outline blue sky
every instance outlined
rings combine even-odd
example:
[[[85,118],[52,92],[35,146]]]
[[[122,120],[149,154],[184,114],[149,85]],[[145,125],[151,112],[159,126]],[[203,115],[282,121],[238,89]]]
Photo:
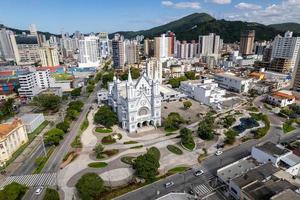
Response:
[[[0,23],[12,27],[24,29],[28,29],[29,24],[33,23],[37,25],[38,30],[58,33],[62,30],[72,32],[79,30],[86,33],[104,31],[111,32],[123,30],[139,30],[154,27],[172,21],[176,19],[195,12],[206,12],[219,19],[254,21],[267,24],[274,23],[287,22],[291,21],[300,23],[300,0],[0,0]]]

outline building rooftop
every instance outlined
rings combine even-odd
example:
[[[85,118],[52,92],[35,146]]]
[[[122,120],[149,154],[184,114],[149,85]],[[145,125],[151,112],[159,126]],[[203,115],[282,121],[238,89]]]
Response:
[[[197,199],[192,196],[185,193],[168,193],[170,194],[166,194],[166,195],[156,199],[157,200],[190,200]]]
[[[299,200],[300,198],[300,194],[296,193],[298,192],[292,191],[291,189],[287,189],[283,191],[278,194],[273,196],[272,198],[271,196],[271,200]]]
[[[248,196],[248,198],[252,200],[265,199],[269,199],[273,196],[287,189],[297,190],[296,189],[298,188],[285,180],[281,180],[277,178],[273,178],[265,182],[261,182],[261,181],[251,184],[243,189],[244,193]]]
[[[236,76],[235,74],[229,73],[219,73],[215,75],[215,76],[219,77],[217,76],[222,77],[223,77],[236,80],[239,81],[247,80],[245,78]]]
[[[274,156],[281,156],[291,151],[288,151],[290,150],[284,148],[283,146],[275,144],[271,142],[267,142],[258,146],[256,146],[256,148],[262,151],[264,151],[264,152]]]
[[[252,169],[246,173],[243,174],[231,180],[236,183],[235,184],[241,188],[251,183],[256,181],[260,181],[265,179],[269,177],[276,172],[280,170],[272,165],[272,163],[267,163],[256,168]]]
[[[164,85],[160,85],[159,88],[160,92],[166,94],[176,94],[181,93],[171,88]]]
[[[234,178],[241,175],[245,173],[249,170],[254,168],[258,166],[259,164],[256,160],[251,157],[246,157],[225,167],[218,170],[218,176],[224,181]]]
[[[25,114],[20,117],[23,123],[25,124],[29,124],[33,121],[38,117],[43,114],[39,113],[40,114],[32,114],[34,113],[30,114]]]
[[[277,91],[279,92],[275,92],[273,95],[273,96],[283,99],[293,99],[296,97],[289,91]]]
[[[10,123],[6,123],[0,124],[0,138],[3,137],[7,136],[9,133],[22,124],[22,123],[21,119],[14,119],[14,121]]]

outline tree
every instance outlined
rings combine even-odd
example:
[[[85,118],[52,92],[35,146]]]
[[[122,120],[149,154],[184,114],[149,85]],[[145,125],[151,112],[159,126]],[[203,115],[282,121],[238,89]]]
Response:
[[[186,74],[185,75],[187,79],[191,80],[195,80],[196,79],[195,72],[193,71],[188,71],[184,73]]]
[[[102,78],[102,73],[100,72],[98,72],[95,77],[95,82],[99,82]]]
[[[81,94],[82,87],[78,87],[80,88],[76,88],[71,91],[71,96],[76,97],[80,96]]]
[[[206,140],[212,140],[214,137],[214,129],[213,131],[214,125],[214,119],[211,112],[208,112],[204,118],[199,124],[199,126],[197,132],[200,138]]]
[[[189,109],[192,105],[192,102],[190,101],[185,101],[184,100],[183,105],[185,109]]]
[[[45,194],[43,198],[43,200],[60,200],[60,198],[58,192],[56,190],[49,188],[47,188]]]
[[[101,194],[104,189],[104,184],[102,179],[98,174],[94,173],[86,173],[79,179],[75,186],[78,192],[81,199],[84,200],[90,200],[94,199],[99,198]]]
[[[22,198],[26,192],[27,191],[27,187],[18,183],[14,182],[10,183],[12,184],[7,185],[2,189],[4,190],[0,190],[0,200],[18,200],[22,199]]]
[[[94,85],[90,84],[86,87],[87,94],[88,93],[92,93],[95,87]]]
[[[70,123],[68,121],[64,120],[64,121],[57,124],[56,127],[56,128],[60,129],[64,131],[64,133],[68,133],[67,132],[70,127]]]
[[[180,125],[184,122],[184,120],[180,115],[179,113],[171,112],[165,120],[164,122],[164,126],[166,130],[175,130],[179,129]]]
[[[191,150],[193,150],[195,146],[195,143],[193,138],[192,131],[190,129],[186,128],[182,128],[180,131],[181,141],[182,145],[187,148]]]
[[[132,79],[138,79],[140,76],[140,69],[138,68],[130,68],[130,72],[131,72]],[[127,80],[128,78],[128,69],[126,72],[122,74],[120,78],[123,80]]]
[[[145,179],[147,181],[153,181],[158,173],[158,169],[160,165],[159,162],[159,160],[152,154],[150,154],[146,153],[146,154],[138,156],[135,161],[133,165],[133,167],[136,171],[137,175],[138,176]]]
[[[239,133],[231,129],[229,130],[225,133],[225,135],[226,137],[224,142],[227,144],[233,144],[235,142],[235,138],[238,134]]]
[[[228,115],[223,119],[223,123],[222,123],[225,128],[228,128],[233,125],[233,123],[237,120],[233,117],[235,116],[229,115]]]
[[[169,79],[169,82],[168,82],[172,87],[173,88],[178,88],[180,85],[181,81],[186,81],[187,79],[187,77],[185,76],[180,76],[182,77],[174,78]]]
[[[61,131],[63,130],[56,128],[54,128],[52,129],[47,132],[46,131],[44,138],[45,136],[44,142],[47,144],[56,145],[56,147],[59,143],[62,138],[63,140],[64,135],[64,131]]]
[[[105,105],[105,106],[100,107],[98,111],[97,112],[94,117],[94,121],[96,124],[100,124],[106,127],[107,128],[109,128],[114,125],[118,123],[118,119],[116,113],[113,112],[110,107],[109,107]]]
[[[13,115],[14,113],[13,107],[14,105],[14,99],[12,98],[8,98],[10,99],[4,100],[5,101],[1,104],[0,105],[0,120],[5,119],[3,118],[7,118]]]
[[[107,88],[108,85],[107,84],[108,82],[112,82],[113,81],[114,73],[112,72],[108,72],[110,73],[107,73],[102,76],[102,83],[104,88]]]
[[[68,108],[67,110],[66,117],[71,120],[75,120],[79,115],[79,112],[76,110]]]
[[[102,156],[104,149],[104,148],[100,143],[98,144],[97,145],[93,150],[95,152],[97,160],[98,158],[99,160]]]
[[[39,106],[45,109],[50,110],[54,109],[58,107],[61,101],[61,98],[59,96],[50,94],[41,94],[35,97],[34,98],[34,102]]]
[[[81,101],[77,100],[78,101],[73,101],[68,104],[68,108],[75,110],[79,112],[80,112],[82,108],[84,105],[85,104]]]

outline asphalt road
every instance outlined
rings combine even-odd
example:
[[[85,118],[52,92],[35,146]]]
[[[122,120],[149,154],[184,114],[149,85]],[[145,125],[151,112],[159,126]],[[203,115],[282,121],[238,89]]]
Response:
[[[100,84],[98,84],[94,91],[89,97],[85,103],[84,101],[84,106],[81,113],[76,121],[72,123],[70,132],[67,135],[64,139],[51,155],[46,164],[41,172],[42,173],[44,173],[57,172],[64,157],[69,151],[71,148],[71,144],[75,138],[77,134],[81,124],[84,120],[90,108],[90,107],[95,100],[96,98],[96,94],[100,86]],[[38,196],[35,193],[36,188],[30,188],[26,195],[24,199],[32,200],[37,199],[42,199],[43,195],[44,192]],[[24,174],[26,173],[21,173]]]

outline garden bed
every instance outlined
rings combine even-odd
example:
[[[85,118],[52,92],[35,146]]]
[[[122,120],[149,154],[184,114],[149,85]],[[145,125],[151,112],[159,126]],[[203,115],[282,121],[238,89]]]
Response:
[[[95,132],[100,133],[111,133],[112,131],[112,129],[106,128],[97,127],[95,130]]]
[[[183,152],[179,147],[172,145],[168,145],[167,148],[169,151],[177,155],[182,155],[183,153]]]
[[[108,164],[104,162],[92,162],[94,163],[89,163],[88,166],[92,168],[103,168],[107,166]]]

